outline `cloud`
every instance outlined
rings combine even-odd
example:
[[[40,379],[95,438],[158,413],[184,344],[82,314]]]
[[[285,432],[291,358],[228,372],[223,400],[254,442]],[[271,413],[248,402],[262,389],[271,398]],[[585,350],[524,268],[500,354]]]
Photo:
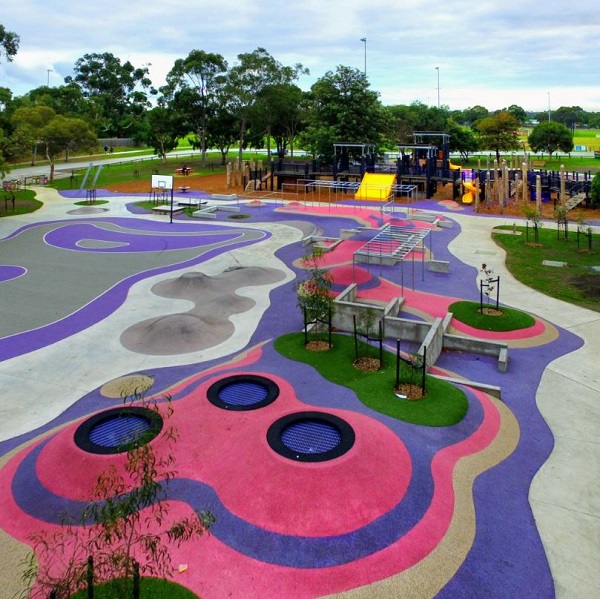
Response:
[[[186,57],[193,48],[221,54],[233,65],[238,54],[263,47],[284,64],[303,63],[312,73],[299,82],[305,90],[320,77],[340,64],[363,70],[365,45],[360,38],[366,38],[368,78],[385,103],[437,102],[437,65],[440,73],[440,102],[454,110],[480,104],[491,110],[515,103],[529,110],[545,110],[549,91],[554,105],[579,105],[588,110],[600,111],[600,23],[595,0],[581,0],[568,6],[556,0],[506,0],[502,3],[470,3],[454,0],[410,4],[387,0],[308,0],[268,5],[237,0],[224,0],[214,3],[192,3],[187,0],[164,0],[160,4],[137,0],[107,6],[64,0],[47,3],[37,0],[22,0],[0,19],[3,25],[21,36],[21,47],[13,63],[0,63],[0,85],[10,87],[16,96],[47,82],[47,68],[52,68],[50,83],[58,86],[64,76],[71,74],[74,63],[86,53],[111,52],[123,61],[130,60],[137,66],[151,63],[150,72],[154,85],[159,87],[176,59]]]

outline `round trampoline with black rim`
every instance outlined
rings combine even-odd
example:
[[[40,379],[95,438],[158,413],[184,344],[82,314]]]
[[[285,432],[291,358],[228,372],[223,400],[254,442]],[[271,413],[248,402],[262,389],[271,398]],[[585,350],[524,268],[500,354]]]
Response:
[[[294,461],[309,462],[320,462],[335,459],[347,453],[355,443],[355,434],[353,429],[346,421],[332,414],[314,411],[305,411],[290,414],[279,419],[270,426],[267,433],[267,440],[270,447],[277,453]]]
[[[149,442],[159,434],[163,426],[163,420],[159,413],[152,409],[132,406],[115,408],[96,414],[85,421],[76,429],[74,440],[77,446],[86,452],[98,454],[110,454],[123,453]]]
[[[272,380],[258,375],[240,374],[224,378],[212,384],[207,391],[207,397],[212,404],[220,408],[237,411],[255,410],[266,406],[275,401],[279,395],[279,388]]]

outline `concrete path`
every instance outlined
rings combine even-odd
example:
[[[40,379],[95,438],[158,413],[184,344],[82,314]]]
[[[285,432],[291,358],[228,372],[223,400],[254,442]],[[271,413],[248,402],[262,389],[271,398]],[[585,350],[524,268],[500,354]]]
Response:
[[[502,278],[502,302],[536,314],[580,336],[586,342],[583,347],[552,362],[544,373],[536,395],[538,407],[549,425],[555,438],[555,445],[551,456],[536,475],[530,490],[530,500],[556,585],[556,594],[559,599],[600,598],[600,442],[598,435],[600,428],[600,314],[559,301],[537,292],[515,280],[505,267],[505,252],[491,240],[491,228],[500,225],[512,225],[513,219],[476,217],[452,214],[461,225],[462,232],[449,247],[450,251],[463,261],[478,268],[485,262]]]

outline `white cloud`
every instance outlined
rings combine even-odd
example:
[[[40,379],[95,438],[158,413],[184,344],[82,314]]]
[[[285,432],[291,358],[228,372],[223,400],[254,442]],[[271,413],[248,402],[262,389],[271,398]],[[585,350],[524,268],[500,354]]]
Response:
[[[154,86],[160,86],[175,60],[196,49],[220,53],[232,64],[238,54],[263,47],[284,64],[301,63],[310,68],[312,75],[299,82],[304,89],[339,64],[364,69],[364,45],[359,39],[367,37],[367,69],[372,88],[380,92],[384,103],[409,103],[416,100],[437,104],[436,65],[440,70],[440,102],[454,110],[480,104],[492,109],[514,104],[533,110],[545,110],[549,91],[553,106],[578,105],[588,110],[600,111],[600,26],[596,1],[582,0],[567,7],[557,0],[507,0],[502,3],[467,3],[451,0],[407,4],[389,0],[309,0],[271,4],[229,0],[212,3],[191,3],[187,0],[164,0],[160,3],[135,0],[115,5],[58,0],[50,4],[41,0],[22,0],[0,19],[3,25],[21,36],[21,47],[13,63],[0,63],[0,83],[19,95],[47,82],[47,69],[51,67],[50,84],[58,86],[79,57],[91,52],[109,52],[138,66],[149,63]]]

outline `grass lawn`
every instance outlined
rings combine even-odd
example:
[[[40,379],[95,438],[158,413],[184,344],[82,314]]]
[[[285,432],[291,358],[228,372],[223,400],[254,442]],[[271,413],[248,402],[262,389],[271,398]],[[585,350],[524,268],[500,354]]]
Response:
[[[503,332],[523,329],[531,327],[535,324],[535,319],[527,313],[506,307],[500,306],[501,315],[490,315],[479,313],[480,305],[478,302],[460,301],[450,305],[449,311],[453,313],[455,319],[468,325],[481,330]],[[495,308],[495,303],[491,303],[491,307]],[[484,308],[487,304],[484,300]]]
[[[161,579],[151,578],[141,578],[140,583],[140,599],[198,599],[198,596],[187,589],[175,583]],[[122,581],[99,584],[94,587],[94,599],[127,599],[131,594],[123,594],[123,590],[120,584]],[[71,599],[87,599],[88,595],[86,590],[82,590],[71,596]]]
[[[42,207],[43,203],[40,201],[35,199],[36,192],[24,189],[7,192],[0,192],[0,217],[21,215],[33,212]],[[12,198],[13,194],[15,198],[14,208],[13,210]]]
[[[384,352],[384,368],[374,372],[361,371],[353,366],[355,354],[353,337],[337,334],[333,336],[333,348],[326,352],[315,352],[304,349],[304,333],[291,333],[275,340],[275,349],[282,355],[290,359],[310,365],[329,381],[352,389],[362,403],[376,411],[406,422],[435,427],[454,425],[463,419],[468,409],[468,402],[464,392],[451,384],[431,376],[426,377],[426,395],[423,399],[412,401],[404,400],[397,397],[394,392],[396,377],[396,362],[395,355],[388,352]],[[409,367],[402,362],[401,382],[412,382]],[[361,344],[360,355],[364,355],[366,350],[365,344]],[[420,374],[417,374],[414,382],[419,383]],[[375,348],[370,348],[371,355],[375,356]]]
[[[506,265],[511,274],[522,283],[547,295],[576,305],[600,312],[600,272],[594,271],[591,266],[600,266],[600,234],[592,235],[592,251],[588,252],[588,239],[581,236],[578,250],[576,225],[569,231],[568,240],[558,239],[556,225],[544,223],[544,227],[539,230],[539,245],[533,243],[533,235],[530,228],[528,241],[525,227],[515,228],[523,234],[519,236],[505,235],[494,235],[493,240],[507,252]],[[568,263],[565,267],[543,266],[544,260]],[[501,228],[512,229],[510,226]]]
[[[208,158],[209,166],[201,168],[199,155],[195,154],[192,158],[188,156],[175,158],[168,158],[165,162],[156,158],[133,161],[126,157],[127,162],[112,164],[104,164],[96,181],[95,187],[102,188],[109,185],[129,182],[136,179],[150,181],[152,174],[173,175],[175,168],[179,168],[184,163],[193,170],[194,175],[214,174],[225,171],[226,167],[219,164],[217,158],[212,156]],[[57,179],[50,185],[59,190],[65,190],[79,188],[87,169],[80,169],[74,172],[74,176]],[[85,185],[89,188],[97,173],[97,168],[93,168]]]

